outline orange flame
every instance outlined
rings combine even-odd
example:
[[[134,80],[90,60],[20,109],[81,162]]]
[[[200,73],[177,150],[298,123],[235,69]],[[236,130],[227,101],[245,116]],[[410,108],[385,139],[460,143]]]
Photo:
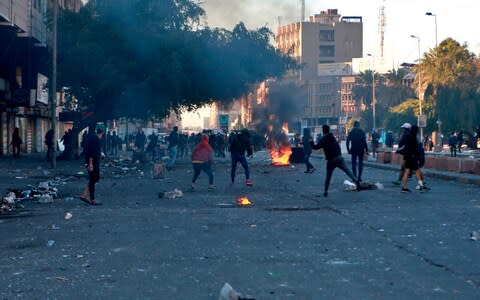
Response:
[[[242,206],[251,206],[252,204],[246,196],[242,196],[237,198],[237,205]]]
[[[281,166],[282,165],[287,165],[289,164],[289,160],[292,153],[292,150],[290,145],[286,146],[287,145],[283,145],[278,148],[274,147],[270,148],[269,151],[272,158],[272,164]]]

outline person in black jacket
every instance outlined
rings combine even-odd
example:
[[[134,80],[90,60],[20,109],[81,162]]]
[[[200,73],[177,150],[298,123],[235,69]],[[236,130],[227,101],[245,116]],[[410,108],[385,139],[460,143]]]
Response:
[[[363,168],[363,159],[365,152],[368,153],[368,145],[367,145],[365,132],[360,128],[360,121],[354,121],[352,130],[349,133],[347,137],[346,144],[347,150],[350,155],[351,153],[351,158],[353,174],[356,176],[358,175],[358,181],[361,181],[362,174]],[[358,161],[358,174],[357,171],[357,159]]]
[[[406,130],[404,134],[400,139],[398,147],[397,152],[403,155],[404,159],[404,163],[405,169],[402,176],[402,192],[411,192],[408,188],[408,180],[410,172],[415,171],[416,177],[418,181],[419,190],[423,190],[424,188],[421,172],[419,168],[419,159],[421,155],[419,151],[417,136],[418,131],[418,127],[416,125],[412,125],[410,131]],[[401,127],[405,129],[407,123],[406,123]]]
[[[96,135],[92,134],[88,134],[85,146],[85,162],[87,167],[89,178],[88,186],[85,189],[80,197],[81,201],[87,202],[92,205],[97,205],[95,194],[95,185],[100,179],[100,160],[102,149],[101,140],[104,134],[104,129],[101,127],[97,127],[96,131]],[[92,132],[93,134],[93,129],[89,129],[89,133]]]
[[[315,145],[313,142],[310,142],[312,149],[317,150],[323,148],[327,162],[326,179],[325,178],[324,196],[327,197],[328,195],[328,190],[333,172],[335,168],[339,168],[343,170],[347,176],[353,180],[357,187],[357,191],[361,190],[360,189],[360,185],[356,177],[352,172],[347,166],[343,157],[342,156],[340,146],[336,139],[330,131],[330,127],[327,125],[323,125],[322,129],[323,135],[318,144]]]
[[[239,133],[231,132],[229,139],[229,149],[231,153],[231,185],[234,184],[237,165],[240,161],[240,163],[244,169],[246,180],[246,186],[251,186],[254,184],[250,178],[248,163],[245,156],[245,151],[250,158],[254,154],[250,145],[250,135],[247,128],[243,128]]]

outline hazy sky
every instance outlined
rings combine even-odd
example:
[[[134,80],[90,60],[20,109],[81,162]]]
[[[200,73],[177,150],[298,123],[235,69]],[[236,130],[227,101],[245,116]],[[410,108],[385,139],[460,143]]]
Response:
[[[480,28],[480,0],[474,0],[344,0],[305,0],[306,8],[306,17],[328,9],[338,9],[340,14],[346,16],[362,16],[364,24],[364,54],[369,53],[376,55],[380,55],[380,47],[378,25],[379,8],[383,3],[386,13],[385,55],[390,64],[398,65],[403,62],[412,62],[418,58],[418,45],[417,40],[410,37],[412,34],[420,37],[421,52],[435,46],[435,17],[424,15],[427,11],[437,15],[438,42],[450,36],[462,44],[467,42],[471,51],[478,55],[480,51],[480,35],[473,29]],[[278,26],[278,17],[281,16],[282,25],[298,21],[301,17],[301,0],[204,0],[202,6],[206,10],[208,24],[212,27],[225,27],[229,29],[242,20],[248,28],[255,28],[265,25],[273,29]]]

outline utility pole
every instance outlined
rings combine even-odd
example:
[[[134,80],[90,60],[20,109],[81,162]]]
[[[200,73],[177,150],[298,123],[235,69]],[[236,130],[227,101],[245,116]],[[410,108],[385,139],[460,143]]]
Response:
[[[52,170],[56,168],[56,161],[57,127],[56,111],[57,109],[57,92],[56,94],[57,86],[57,29],[58,7],[58,0],[53,0],[53,13],[52,36],[52,71],[51,75],[50,98],[51,128],[53,131],[53,142],[54,144],[52,149],[51,166]]]

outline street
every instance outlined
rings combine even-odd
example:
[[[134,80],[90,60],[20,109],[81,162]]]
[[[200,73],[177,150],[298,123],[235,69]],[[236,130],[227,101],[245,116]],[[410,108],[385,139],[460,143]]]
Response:
[[[217,299],[221,288],[227,281],[236,291],[256,299],[480,299],[480,241],[470,239],[470,233],[480,230],[480,206],[479,187],[433,178],[426,179],[431,190],[425,193],[417,192],[413,178],[409,183],[412,193],[403,195],[394,183],[399,171],[366,166],[362,177],[365,181],[384,184],[384,189],[350,192],[344,191],[343,182],[347,177],[339,168],[334,172],[328,198],[322,197],[325,174],[325,160],[316,157],[312,162],[318,170],[312,174],[305,174],[303,164],[280,167],[271,167],[266,152],[257,152],[250,163],[254,187],[245,187],[243,170],[239,165],[235,186],[229,186],[229,159],[217,159],[215,167],[215,191],[207,191],[207,175],[201,174],[194,191],[189,191],[192,169],[187,159],[179,160],[175,171],[168,172],[166,179],[152,179],[150,165],[124,175],[113,174],[111,165],[102,168],[102,178],[98,184],[98,199],[103,206],[89,206],[78,199],[88,179],[77,172],[84,170],[82,161],[60,162],[57,171],[48,170],[46,163],[30,161],[24,157],[12,163],[8,157],[0,160],[0,187],[3,196],[9,188],[22,188],[56,176],[68,177],[68,183],[59,187],[61,196],[52,203],[21,202],[25,209],[14,215],[0,216],[0,247],[1,299]],[[176,189],[183,191],[183,197],[172,199],[158,197],[159,192]],[[235,200],[240,196],[246,196],[254,204],[250,207],[238,207]],[[71,219],[65,218],[67,212],[71,212]]]

